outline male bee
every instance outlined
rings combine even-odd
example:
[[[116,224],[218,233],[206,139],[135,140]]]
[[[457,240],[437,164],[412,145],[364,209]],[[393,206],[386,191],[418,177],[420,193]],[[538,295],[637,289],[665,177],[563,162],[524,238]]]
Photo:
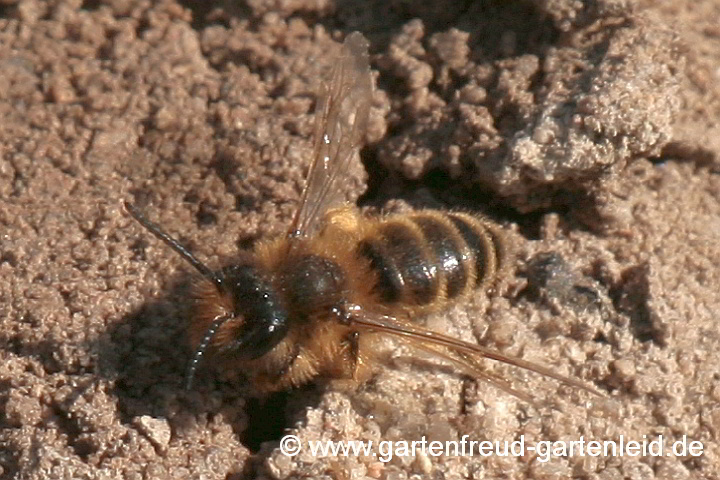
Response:
[[[422,210],[411,214],[366,218],[341,200],[343,181],[364,136],[373,94],[367,42],[359,32],[348,35],[330,77],[319,94],[314,133],[314,154],[301,200],[287,235],[258,243],[251,251],[243,252],[235,262],[214,272],[129,203],[126,210],[144,227],[187,260],[203,276],[193,290],[189,337],[194,350],[187,377],[188,389],[201,359],[208,355],[246,374],[254,393],[263,394],[299,386],[319,377],[364,380],[374,359],[373,337],[386,334],[451,363],[464,373],[490,381],[503,390],[522,397],[502,379],[482,370],[479,359],[487,358],[518,366],[584,389],[590,389],[578,381],[556,374],[544,367],[418,326],[409,320],[417,315],[435,312],[478,291],[488,290],[507,261],[502,232],[490,223],[467,213]]]

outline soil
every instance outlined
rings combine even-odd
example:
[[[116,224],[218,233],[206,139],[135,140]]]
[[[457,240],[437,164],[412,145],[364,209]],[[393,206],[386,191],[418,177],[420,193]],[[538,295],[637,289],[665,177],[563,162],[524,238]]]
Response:
[[[720,335],[717,323],[720,301],[720,1],[576,0],[474,1],[348,1],[0,0],[0,478],[76,479],[405,478],[716,478],[720,469]],[[504,227],[516,254],[503,288],[422,320],[429,327],[543,365],[601,392],[597,395],[524,370],[487,362],[487,369],[534,398],[531,404],[393,342],[372,380],[357,386],[324,382],[264,399],[252,399],[240,376],[204,366],[189,393],[181,385],[191,351],[186,338],[186,297],[192,267],[142,229],[124,210],[122,201],[132,201],[212,268],[219,268],[260,239],[284,233],[296,208],[311,156],[315,95],[344,37],[356,29],[368,37],[376,89],[362,160],[348,176],[346,196],[369,214],[426,207],[480,212]],[[540,455],[393,455],[312,456],[307,448],[292,458],[279,451],[279,439],[288,432],[300,440],[447,441],[554,441],[664,440],[666,455],[561,455],[544,462]],[[701,442],[702,454],[668,453],[674,441]]]

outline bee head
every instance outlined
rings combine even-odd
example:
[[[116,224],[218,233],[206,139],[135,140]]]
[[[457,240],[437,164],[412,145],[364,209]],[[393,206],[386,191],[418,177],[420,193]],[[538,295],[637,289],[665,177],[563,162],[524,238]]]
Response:
[[[278,344],[285,337],[288,328],[287,313],[277,299],[268,279],[251,264],[240,264],[228,266],[222,269],[219,276],[221,280],[221,288],[232,298],[233,306],[233,320],[241,320],[232,322],[234,328],[227,342],[217,346],[217,353],[244,360],[253,360],[265,354]]]
[[[130,203],[124,202],[125,208],[142,226],[176,252],[214,286],[216,294],[231,299],[232,308],[217,315],[212,320],[195,351],[189,366],[186,378],[186,388],[190,389],[195,372],[201,359],[212,343],[217,353],[249,361],[265,354],[278,344],[286,335],[288,328],[287,314],[276,299],[269,280],[254,266],[251,257],[241,262],[224,268],[218,272],[213,271],[199,260],[177,240],[169,235],[158,225],[148,219]],[[231,323],[231,331],[228,336],[223,328],[223,338],[216,338],[216,334],[226,323]]]
[[[285,338],[288,330],[288,314],[278,300],[269,280],[249,259],[244,262],[228,266],[217,272],[210,278],[215,288],[208,285],[207,295],[213,293],[225,299],[226,307],[210,322],[194,352],[186,378],[186,388],[190,389],[195,372],[204,354],[210,349],[213,354],[235,360],[254,360],[266,354]]]

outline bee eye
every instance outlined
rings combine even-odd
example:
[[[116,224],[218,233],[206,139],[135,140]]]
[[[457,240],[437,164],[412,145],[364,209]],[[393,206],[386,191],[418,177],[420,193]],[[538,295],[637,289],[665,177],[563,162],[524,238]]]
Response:
[[[234,357],[246,360],[250,360],[258,358],[266,353],[276,346],[285,336],[287,331],[287,323],[284,317],[275,317],[273,318],[249,318],[238,331],[236,336],[232,342],[220,349],[220,353],[226,353],[230,354]]]
[[[222,283],[232,296],[236,314],[245,318],[234,337],[233,341],[218,349],[219,353],[230,354],[234,357],[249,360],[257,358],[268,352],[284,338],[288,329],[287,313],[274,296],[270,283],[253,265],[233,265],[222,270]]]

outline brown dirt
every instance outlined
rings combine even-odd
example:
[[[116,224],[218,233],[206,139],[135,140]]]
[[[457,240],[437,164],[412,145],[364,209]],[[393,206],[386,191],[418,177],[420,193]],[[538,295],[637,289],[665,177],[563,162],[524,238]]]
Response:
[[[720,335],[716,326],[720,303],[720,34],[718,1],[565,0],[446,2],[263,1],[1,0],[0,5],[0,444],[0,478],[34,479],[308,477],[405,479],[412,475],[431,478],[716,478],[720,467]],[[218,266],[257,239],[284,231],[295,208],[309,159],[315,91],[341,39],[355,29],[368,36],[378,88],[363,158],[367,173],[354,175],[348,198],[371,208],[441,207],[482,211],[509,227],[518,249],[517,270],[504,294],[478,298],[426,320],[430,327],[550,366],[554,371],[582,379],[608,395],[603,400],[526,372],[496,367],[516,388],[538,397],[539,409],[424,360],[411,361],[403,348],[393,350],[388,366],[356,393],[325,385],[258,402],[245,397],[242,381],[226,381],[204,368],[194,391],[185,394],[180,385],[190,351],[184,340],[183,306],[190,269],[124,214],[121,200],[132,199],[212,266]],[[705,445],[700,457],[564,457],[543,464],[534,457],[397,457],[385,465],[372,457],[312,458],[306,451],[292,459],[281,454],[277,443],[285,427],[302,440],[458,440],[464,433],[477,440],[560,440],[633,438],[663,434],[669,443],[684,435]]]

